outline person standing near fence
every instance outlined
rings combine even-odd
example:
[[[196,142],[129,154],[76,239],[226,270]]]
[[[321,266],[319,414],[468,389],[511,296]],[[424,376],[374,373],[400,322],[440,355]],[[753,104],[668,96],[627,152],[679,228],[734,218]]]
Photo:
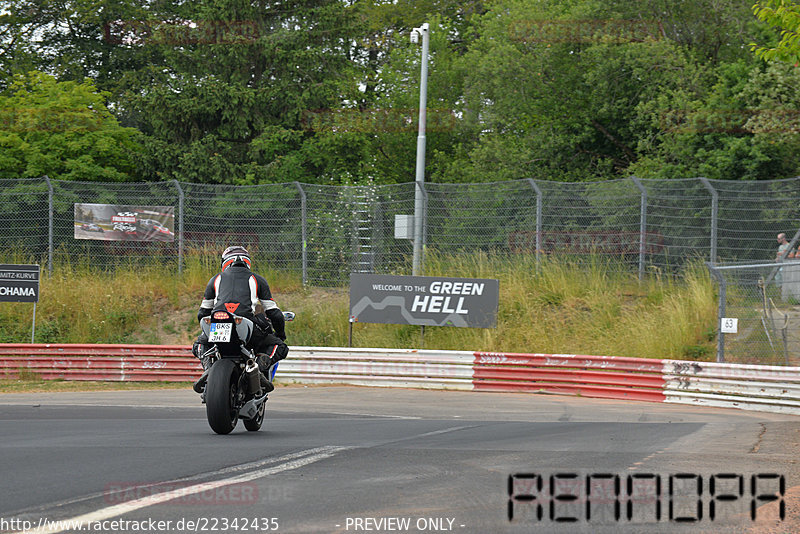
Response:
[[[787,238],[785,233],[780,233],[777,235],[778,249],[776,256],[776,261],[779,261],[784,252],[789,248],[790,244]],[[793,255],[790,250],[790,253],[785,257],[793,257]]]
[[[787,238],[785,233],[780,233],[777,235],[778,249],[775,261],[781,261],[783,255],[785,251],[789,248],[790,244]],[[775,276],[776,284],[780,287],[782,283],[782,268],[778,270]],[[789,251],[789,252],[785,257],[787,258],[794,257],[793,251]]]

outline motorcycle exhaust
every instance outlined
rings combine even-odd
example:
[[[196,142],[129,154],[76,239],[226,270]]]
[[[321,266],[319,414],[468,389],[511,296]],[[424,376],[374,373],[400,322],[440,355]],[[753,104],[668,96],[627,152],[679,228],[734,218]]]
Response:
[[[253,359],[249,359],[245,368],[245,372],[247,376],[249,391],[253,392],[257,392],[260,388],[260,379],[258,365]]]
[[[246,402],[239,412],[239,418],[244,419],[251,419],[256,416],[261,405],[267,400],[268,396],[269,395],[265,394],[260,397],[254,398]]]

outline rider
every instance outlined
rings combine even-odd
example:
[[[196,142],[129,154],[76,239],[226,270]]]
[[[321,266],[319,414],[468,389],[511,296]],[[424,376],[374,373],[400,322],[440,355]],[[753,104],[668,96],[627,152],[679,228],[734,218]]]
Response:
[[[197,316],[199,321],[211,314],[213,310],[225,308],[232,313],[252,320],[255,326],[249,345],[256,351],[259,369],[263,374],[261,382],[267,393],[275,388],[268,379],[270,367],[288,355],[288,348],[285,342],[285,322],[283,314],[274,301],[268,283],[262,276],[251,272],[251,260],[248,252],[243,246],[232,246],[225,249],[221,259],[221,272],[213,276],[208,283]],[[205,372],[194,385],[194,390],[199,393],[203,392],[211,363],[210,356],[206,354],[211,348],[206,335],[201,332],[194,344],[192,350],[193,354],[201,360]]]

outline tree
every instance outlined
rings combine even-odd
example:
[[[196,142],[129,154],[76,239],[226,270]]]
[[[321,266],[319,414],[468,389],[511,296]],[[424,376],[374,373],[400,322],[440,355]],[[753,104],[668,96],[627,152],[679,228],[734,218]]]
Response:
[[[176,179],[197,182],[243,184],[296,181],[314,181],[326,171],[325,154],[308,147],[315,144],[315,134],[304,122],[308,111],[334,109],[340,107],[342,82],[353,78],[347,55],[353,32],[352,15],[341,0],[295,0],[277,3],[225,0],[175,4],[151,13],[147,28],[127,28],[118,37],[119,46],[155,47],[163,58],[160,64],[125,73],[133,83],[120,97],[119,106],[129,124],[136,126],[146,134],[144,141],[146,156],[142,170],[147,179]]]
[[[751,42],[751,48],[757,56],[765,60],[778,60],[793,63],[797,66],[800,61],[800,3],[793,0],[759,0],[753,7],[753,12],[757,18],[775,28],[781,28],[779,41],[776,46],[760,46]]]
[[[640,18],[658,26],[663,37],[683,47],[700,62],[715,65],[742,59],[748,52],[742,47],[742,43],[755,38],[759,31],[759,24],[753,18],[747,2],[739,0],[641,0],[634,2],[623,0],[615,0],[613,4],[626,7],[618,8],[623,18],[634,19]]]
[[[128,81],[120,73],[159,63],[158,49],[150,47],[116,46],[120,28],[139,26],[148,19],[149,3],[144,4],[135,0],[65,0],[53,1],[31,0],[7,0],[0,12],[0,73],[12,73],[23,74],[31,70],[37,70],[55,75],[61,81],[73,80],[81,82],[87,77],[92,78],[99,90],[111,92],[113,99]]]
[[[659,34],[659,26],[608,10],[606,3],[583,0],[568,2],[520,0],[505,0],[493,4],[491,10],[477,22],[475,31],[479,36],[458,63],[465,77],[462,114],[471,127],[470,143],[463,146],[446,171],[449,181],[491,181],[524,178],[580,181],[626,176],[627,168],[638,158],[637,142],[651,133],[650,125],[637,121],[637,107],[665,90],[694,82],[694,67],[680,46]]]
[[[790,133],[769,139],[770,124],[800,108],[790,91],[773,101],[781,82],[795,88],[794,74],[761,63],[740,43],[779,40],[740,0],[361,0],[199,0],[195,2],[118,0],[9,0],[0,11],[0,95],[10,99],[20,88],[9,89],[13,76],[37,70],[82,87],[90,77],[95,92],[122,126],[134,127],[142,134],[125,138],[135,143],[116,178],[243,184],[298,181],[328,184],[392,183],[413,181],[419,92],[420,48],[407,40],[410,29],[426,21],[432,25],[428,95],[427,180],[440,182],[493,181],[531,177],[567,181],[626,177],[634,171],[644,176],[684,176],[697,173],[724,178],[773,178],[792,172],[800,158]],[[16,176],[28,173],[22,142],[36,137],[16,126],[5,129],[3,159]],[[769,0],[756,4],[782,25],[787,46],[796,46],[796,1]],[[707,121],[738,121],[734,127],[708,128]],[[61,94],[61,85],[40,82],[55,94]],[[4,122],[17,125],[23,112]]]
[[[654,133],[651,137],[641,139],[638,146],[639,158],[629,171],[643,178],[680,178],[702,176],[713,179],[762,180],[796,176],[800,170],[800,143],[797,111],[800,106],[800,75],[794,67],[775,62],[766,67],[738,62],[725,65],[715,71],[716,79],[710,88],[692,91],[687,88],[667,91],[639,108],[640,120],[651,124]]]
[[[98,92],[91,80],[59,82],[52,76],[35,71],[24,75],[17,75],[12,78],[6,96],[0,95],[0,178],[18,178],[39,177],[46,174],[52,178],[91,181],[121,181],[136,178],[135,160],[141,149],[138,142],[140,135],[136,130],[120,126],[105,104],[108,93]]]
[[[7,88],[14,73],[22,73],[42,67],[46,63],[38,53],[35,41],[35,37],[41,33],[44,28],[53,21],[53,15],[46,4],[32,0],[13,0],[0,8],[0,91]]]

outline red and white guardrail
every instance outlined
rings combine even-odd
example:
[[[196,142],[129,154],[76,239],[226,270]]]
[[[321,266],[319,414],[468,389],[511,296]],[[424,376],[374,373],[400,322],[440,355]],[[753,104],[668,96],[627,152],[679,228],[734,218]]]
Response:
[[[676,403],[800,414],[800,368],[600,356],[391,349],[292,347],[288,358],[280,364],[276,380],[283,382],[487,391],[570,394],[588,397]],[[200,364],[192,355],[188,346],[138,345],[0,344],[0,378],[16,378],[24,371],[45,379],[127,381],[188,381],[196,379],[201,372]]]
[[[65,344],[0,344],[0,378],[16,378],[24,371],[46,380],[50,379],[104,381],[194,381],[203,372],[199,361],[191,354],[191,346],[143,345]]]

